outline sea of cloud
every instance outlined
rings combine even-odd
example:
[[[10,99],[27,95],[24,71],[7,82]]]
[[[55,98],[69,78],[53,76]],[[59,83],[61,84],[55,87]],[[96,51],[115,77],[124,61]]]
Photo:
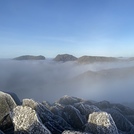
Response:
[[[84,99],[94,100],[99,101],[103,100],[107,100],[115,102],[134,102],[133,93],[134,95],[134,86],[133,77],[122,80],[119,79],[113,80],[111,78],[109,82],[105,79],[98,80],[94,79],[91,82],[88,78],[92,78],[91,76],[83,78],[83,73],[86,73],[88,71],[94,72],[98,72],[102,70],[106,70],[120,68],[127,68],[134,67],[134,61],[128,62],[105,63],[82,64],[78,64],[77,62],[66,62],[64,63],[60,62],[56,62],[50,59],[42,61],[21,61],[5,59],[4,60],[0,59],[0,90],[7,92],[13,92],[17,94],[20,99],[27,98],[32,98],[38,101],[46,100],[52,102],[65,95],[80,97]]]

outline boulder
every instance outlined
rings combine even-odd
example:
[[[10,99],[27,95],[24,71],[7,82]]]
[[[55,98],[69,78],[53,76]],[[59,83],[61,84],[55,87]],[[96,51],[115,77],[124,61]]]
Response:
[[[57,104],[55,105],[50,107],[50,111],[56,115],[61,116],[62,116],[62,114],[64,107],[59,104],[58,106]]]
[[[86,118],[81,114],[79,110],[74,107],[70,105],[66,106],[63,110],[62,116],[74,129],[75,130],[83,130],[83,128],[86,122]]]
[[[82,102],[83,100],[79,98],[75,97],[71,97],[66,95],[64,96],[57,101],[57,103],[64,105],[72,105],[76,103]]]
[[[67,130],[61,133],[64,134],[92,134],[90,133],[83,132],[75,131],[71,131]]]
[[[13,110],[10,114],[11,117],[14,125],[14,130],[16,134],[22,134],[20,133],[27,134],[51,134],[51,133],[41,122],[36,112],[36,111],[29,107],[25,106],[17,106],[17,107],[13,109]]]
[[[0,91],[0,123],[4,118],[5,117],[11,112],[9,111],[13,111],[11,110],[17,106],[15,102],[12,97],[8,94]]]
[[[85,131],[88,132],[90,132],[96,134],[118,134],[118,131],[116,126],[110,114],[109,114],[105,112],[93,112],[93,113],[89,115],[88,123],[86,125]]]
[[[134,109],[128,107],[121,104],[113,104],[113,108],[116,109],[121,113],[126,116],[129,115],[134,115]]]
[[[5,134],[1,131],[0,129],[0,134]]]
[[[134,115],[129,115],[125,117],[128,119],[134,126]]]
[[[94,112],[95,112],[101,111],[99,108],[93,105],[89,105],[81,103],[78,103],[73,106],[78,109],[82,115],[88,115]]]
[[[61,117],[53,114],[46,106],[40,103],[33,101],[35,100],[29,99],[23,99],[23,106],[27,106],[30,107],[36,111],[42,122],[53,134],[60,134],[66,129],[70,129],[68,130],[72,129],[70,125]]]
[[[118,111],[114,109],[111,108],[111,109],[104,110],[111,115],[118,129],[125,132],[130,132],[133,127],[132,123],[123,115]]]
[[[96,106],[102,110],[105,109],[113,107],[112,106],[110,102],[106,101],[103,101],[95,103]]]
[[[8,132],[10,129],[10,134],[13,132],[13,125],[10,117],[9,114],[13,109],[14,108],[17,106],[15,102],[12,97],[8,94],[0,91],[0,129],[4,132]]]
[[[17,105],[21,105],[22,104],[20,100],[16,94],[12,92],[4,92],[10,95],[13,99]]]

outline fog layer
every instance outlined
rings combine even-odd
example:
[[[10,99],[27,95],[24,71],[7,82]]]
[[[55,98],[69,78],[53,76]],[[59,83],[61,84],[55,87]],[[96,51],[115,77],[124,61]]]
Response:
[[[8,92],[13,92],[18,95],[20,99],[27,98],[32,98],[38,101],[46,100],[52,102],[56,100],[64,95],[67,95],[79,97],[86,99],[99,101],[102,100],[107,100],[115,102],[134,102],[133,94],[134,92],[133,76],[134,72],[134,62],[129,62],[107,63],[98,63],[82,65],[75,62],[64,62],[66,63],[55,62],[51,60],[39,61],[27,61],[5,60],[0,60],[0,90]]]

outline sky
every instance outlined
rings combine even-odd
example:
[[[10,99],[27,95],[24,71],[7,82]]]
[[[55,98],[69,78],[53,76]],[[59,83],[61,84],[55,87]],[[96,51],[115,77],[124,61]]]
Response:
[[[68,53],[78,57],[85,55],[109,56],[118,57],[122,56],[127,57],[134,56],[134,1],[132,0],[1,0],[0,3],[0,58],[13,58],[18,56],[27,54],[32,55],[43,55],[48,58],[54,57],[58,54]]]

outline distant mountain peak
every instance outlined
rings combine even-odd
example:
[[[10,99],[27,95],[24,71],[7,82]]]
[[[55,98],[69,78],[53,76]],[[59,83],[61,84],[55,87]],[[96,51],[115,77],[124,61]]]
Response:
[[[59,54],[53,59],[56,61],[60,61],[64,62],[69,61],[74,61],[78,59],[74,56],[69,54]]]
[[[13,59],[16,60],[45,60],[45,57],[41,55],[37,56],[29,55],[22,55],[24,56],[20,56]]]

